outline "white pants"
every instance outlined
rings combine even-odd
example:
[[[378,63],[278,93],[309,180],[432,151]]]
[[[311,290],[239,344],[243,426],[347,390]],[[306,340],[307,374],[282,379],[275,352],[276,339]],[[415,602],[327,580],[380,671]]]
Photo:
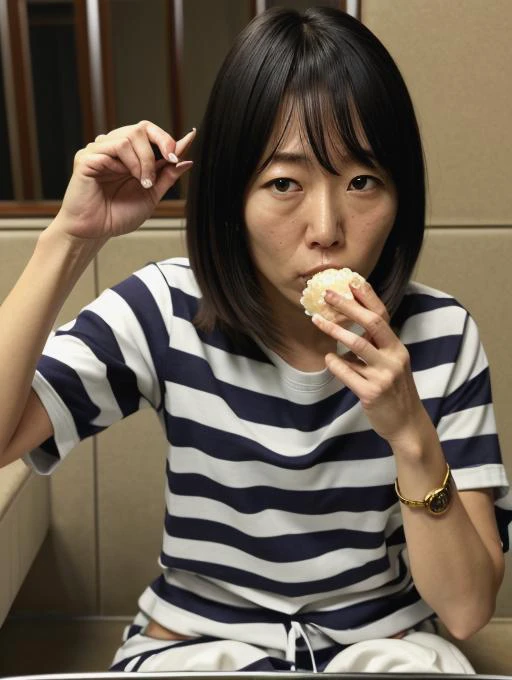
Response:
[[[431,672],[463,674],[471,674],[475,672],[468,660],[454,645],[438,635],[424,632],[413,632],[400,639],[379,639],[355,643],[338,654],[325,668],[325,672],[369,672],[374,673],[393,672],[397,673],[416,672]]]
[[[198,639],[184,642],[171,642],[153,639],[138,633],[127,640],[118,652],[114,660],[112,670],[135,671],[145,672],[168,671],[222,671],[226,672],[244,670],[260,671],[265,670],[279,670],[275,666],[276,656],[281,654],[239,641]],[[413,632],[400,639],[378,639],[355,643],[337,654],[323,670],[327,672],[369,672],[373,673],[392,672],[431,672],[462,674],[474,674],[474,669],[462,653],[451,643],[437,635],[425,632]]]

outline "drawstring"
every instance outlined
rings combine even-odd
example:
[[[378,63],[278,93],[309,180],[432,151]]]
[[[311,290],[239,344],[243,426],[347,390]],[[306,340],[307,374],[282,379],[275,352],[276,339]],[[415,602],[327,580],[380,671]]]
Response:
[[[310,655],[313,670],[316,674],[317,669],[313,651],[307,634],[301,623],[293,620],[290,623],[290,628],[287,637],[286,661],[287,660],[292,662],[291,668],[292,672],[296,670],[295,658],[296,656],[296,644],[297,638],[302,637],[307,645]]]

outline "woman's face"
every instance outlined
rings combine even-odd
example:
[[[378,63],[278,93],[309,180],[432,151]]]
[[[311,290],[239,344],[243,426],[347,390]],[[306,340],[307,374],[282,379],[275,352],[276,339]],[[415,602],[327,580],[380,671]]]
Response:
[[[397,197],[394,183],[383,169],[367,167],[359,161],[338,152],[335,165],[340,175],[331,175],[318,162],[310,146],[305,142],[298,123],[292,121],[276,153],[262,172],[253,179],[247,191],[245,205],[245,221],[251,255],[259,275],[260,283],[275,314],[291,313],[293,306],[299,314],[304,314],[299,300],[307,281],[316,272],[330,267],[337,268],[347,267],[368,278],[378,261],[386,240],[393,226],[397,209]]]

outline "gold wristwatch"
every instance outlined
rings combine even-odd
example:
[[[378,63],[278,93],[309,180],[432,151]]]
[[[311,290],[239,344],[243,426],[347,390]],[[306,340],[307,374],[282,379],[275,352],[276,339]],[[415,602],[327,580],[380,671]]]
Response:
[[[401,493],[399,488],[398,479],[395,480],[395,491],[401,503],[411,507],[422,507],[426,508],[428,512],[434,515],[440,515],[446,512],[450,504],[452,495],[451,490],[451,471],[449,465],[446,463],[446,473],[441,486],[429,492],[422,501],[406,499]]]

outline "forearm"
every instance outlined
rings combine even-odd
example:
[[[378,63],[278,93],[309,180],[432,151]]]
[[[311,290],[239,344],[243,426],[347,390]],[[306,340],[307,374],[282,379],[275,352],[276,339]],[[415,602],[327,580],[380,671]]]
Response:
[[[500,558],[495,545],[483,539],[469,515],[452,480],[452,498],[448,510],[440,516],[433,516],[424,508],[401,506],[411,570],[416,587],[424,599],[434,610],[453,635],[463,638],[470,635],[487,623],[494,610],[496,594],[500,584]],[[408,437],[393,445],[401,494],[408,498],[418,500],[423,499],[427,493],[440,486],[446,471],[446,462],[434,427],[427,418],[413,436]]]
[[[69,238],[59,227],[57,219],[40,235],[33,253],[18,281],[0,307],[0,388],[0,453],[5,450],[17,427],[26,404],[37,362],[61,308],[76,282],[98,251],[103,242],[94,239],[84,240]]]

